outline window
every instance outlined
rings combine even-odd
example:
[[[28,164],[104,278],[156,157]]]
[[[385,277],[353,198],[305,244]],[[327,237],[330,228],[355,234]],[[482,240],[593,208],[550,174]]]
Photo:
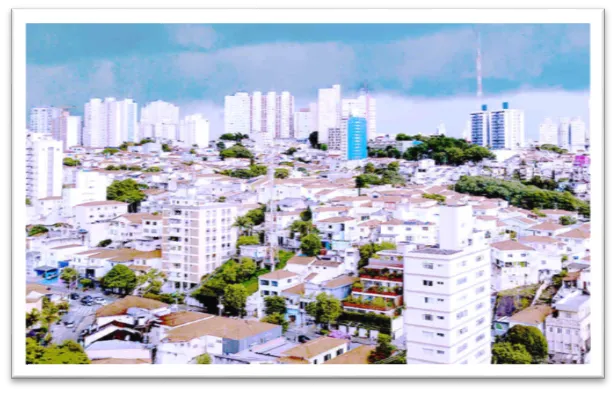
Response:
[[[443,337],[446,335],[443,333],[437,333],[436,335],[439,337]]]
[[[437,319],[442,320],[446,319],[445,318],[444,316],[437,316]]]
[[[485,286],[481,286],[481,287],[476,288],[476,294],[477,294],[481,293],[485,291]]]
[[[434,267],[434,264],[432,263],[423,263],[423,265],[422,265],[424,269],[431,269],[431,271]]]
[[[423,280],[423,285],[426,286],[433,286],[433,281],[427,280]]]
[[[480,335],[476,337],[476,342],[478,342],[484,339],[485,338],[485,334],[484,333],[480,334]]]
[[[313,364],[317,364],[317,360],[315,359],[313,362]]]
[[[460,329],[459,330],[459,335],[462,335],[466,333],[467,331],[468,333],[468,327],[464,327]]]
[[[457,353],[461,353],[463,351],[467,348],[467,343],[464,344],[457,348]]]
[[[422,331],[422,334],[424,338],[433,338],[434,334],[433,332],[427,331]]]
[[[466,261],[462,261],[458,263],[458,267],[464,267],[468,264],[467,263]]]
[[[485,350],[481,350],[477,352],[475,356],[477,358],[478,358],[484,355],[485,354]]]
[[[476,274],[477,279],[478,278],[483,276],[484,275],[484,271],[482,269],[480,272],[479,270]]]
[[[549,329],[549,332],[553,332],[553,328],[551,326]]]
[[[562,329],[561,328],[557,328],[557,333],[562,333]]]
[[[484,304],[481,302],[476,305],[476,309],[478,310],[484,307]]]
[[[273,287],[277,287],[278,286],[278,282],[276,281],[272,281],[271,284]]]
[[[339,356],[343,354],[344,353],[344,349],[341,348],[336,351],[336,355]]]
[[[424,355],[433,355],[434,351],[433,349],[429,348],[423,348],[423,351]]]
[[[331,354],[326,354],[324,357],[324,361],[327,361],[331,359]]]
[[[477,262],[481,261],[482,259],[483,261],[483,256],[477,256],[476,259]]]
[[[441,350],[437,350],[437,354],[441,355],[445,354],[445,351]]]
[[[423,320],[430,321],[434,320],[433,319],[433,316],[430,314],[423,314],[422,316]]]
[[[461,285],[467,282],[467,277],[463,277],[457,280],[457,285]]]
[[[440,281],[438,281],[437,284],[440,285],[444,285],[444,282]]]
[[[462,311],[456,314],[456,317],[458,320],[467,316],[468,315],[468,311],[467,310],[463,310],[465,311]]]
[[[435,303],[433,298],[425,297],[424,298],[424,303],[428,304],[432,304]]]

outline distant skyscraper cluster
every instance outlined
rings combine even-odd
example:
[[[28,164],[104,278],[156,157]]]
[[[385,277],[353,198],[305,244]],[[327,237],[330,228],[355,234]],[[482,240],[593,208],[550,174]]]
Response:
[[[294,126],[294,98],[289,92],[284,91],[279,94],[272,91],[265,94],[257,91],[250,94],[243,92],[239,92],[231,96],[225,96],[225,133],[238,133],[261,136],[265,133],[269,139],[276,138],[286,139],[295,137]]]
[[[524,118],[524,112],[516,109],[510,109],[508,103],[504,102],[501,109],[493,110],[489,110],[487,105],[482,105],[481,111],[475,112],[470,114],[471,128],[471,142],[480,146],[489,147],[495,149],[515,149],[525,147]]]
[[[571,150],[584,149],[586,144],[586,124],[578,117],[574,118],[560,118],[558,124],[554,122],[551,118],[547,118],[540,124],[539,131],[539,145],[548,144],[558,146],[565,149]]]

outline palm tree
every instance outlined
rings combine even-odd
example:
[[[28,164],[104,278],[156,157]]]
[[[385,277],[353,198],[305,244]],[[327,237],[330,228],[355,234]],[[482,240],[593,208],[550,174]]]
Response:
[[[26,327],[29,328],[33,327],[40,320],[41,316],[40,312],[38,309],[34,308],[30,313],[26,313]]]
[[[242,233],[243,234],[250,234],[254,225],[253,221],[249,218],[244,216],[238,216],[235,220],[234,224],[233,225],[234,227],[238,227]]]

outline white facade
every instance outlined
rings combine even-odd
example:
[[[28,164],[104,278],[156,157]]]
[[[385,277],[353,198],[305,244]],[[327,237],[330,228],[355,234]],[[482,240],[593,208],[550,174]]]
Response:
[[[76,146],[81,145],[81,117],[77,116],[70,116],[69,112],[65,111],[58,117],[57,117],[52,120],[51,133],[54,140],[62,141],[64,151],[65,149]]]
[[[558,138],[558,125],[553,122],[551,118],[547,118],[540,124],[539,131],[539,145],[549,144],[557,146],[559,145]]]
[[[140,122],[149,124],[166,123],[175,124],[179,123],[179,107],[167,102],[159,100],[157,101],[151,102],[142,107],[141,111]]]
[[[182,120],[180,121],[179,128],[179,139],[190,145],[196,144],[200,147],[204,147],[208,146],[210,138],[210,126],[209,121],[200,114],[196,114],[194,115],[187,116]]]
[[[294,109],[294,98],[288,91],[283,91],[279,97],[279,107],[278,114],[280,119],[278,123],[278,137],[284,139],[294,137],[294,123],[293,119]]]
[[[52,139],[51,134],[33,133],[28,133],[26,141],[26,197],[35,200],[50,197],[60,197],[62,194],[62,175],[63,155],[62,142]]]
[[[408,252],[405,256],[404,266],[405,310],[405,329],[407,340],[407,364],[489,364],[491,359],[490,346],[490,250],[487,246],[480,244],[467,245],[472,237],[472,212],[469,206],[442,206],[439,236],[440,248],[430,248]]]
[[[199,284],[203,275],[211,273],[236,252],[237,230],[233,225],[237,212],[236,205],[217,203],[209,203],[204,200],[197,199],[195,194],[190,194],[186,197],[178,196],[170,198],[170,203],[163,208],[163,240],[162,244],[163,270],[167,275],[168,279],[166,286],[167,290],[173,291],[177,288],[189,289]]]
[[[137,115],[138,108],[136,103],[131,99],[126,99],[119,101],[112,97],[108,97],[103,101],[97,98],[92,99],[84,106],[84,113],[83,146],[95,147],[118,146],[126,141],[137,141],[138,134]]]
[[[591,321],[590,308],[590,296],[586,295],[578,295],[559,302],[553,307],[558,311],[557,316],[553,315],[547,317],[546,322],[546,337],[548,344],[548,352],[551,357],[560,358],[566,361],[577,360],[578,364],[584,356],[590,351],[590,325]]]
[[[310,110],[306,109],[302,109],[294,114],[294,137],[301,140],[308,139],[311,133],[315,131],[313,123],[313,114]]]
[[[334,85],[330,88],[319,89],[318,94],[318,131],[320,143],[325,143],[329,138],[329,129],[341,128],[339,126],[341,115],[341,101],[340,85]]]
[[[489,111],[486,105],[482,106],[482,111],[471,113],[471,135],[472,143],[482,146],[489,146],[495,149],[517,149],[525,146],[524,112],[516,109],[509,109],[509,104],[505,102],[500,110]]]
[[[261,92],[255,90],[251,97],[251,133],[260,132],[263,130],[263,121],[265,117],[263,111],[264,111],[263,102],[263,96]]]
[[[271,91],[267,93],[264,99],[264,113],[265,117],[264,122],[264,129],[261,131],[265,131],[273,138],[277,137],[277,97],[276,92]]]
[[[367,126],[367,136],[368,140],[374,140],[376,137],[376,99],[362,92],[362,93],[357,99],[341,99],[341,105],[340,116],[343,121],[352,115],[356,117],[362,117],[366,118]]]
[[[30,122],[29,129],[31,132],[42,133],[52,133],[52,123],[54,119],[62,115],[62,109],[53,107],[45,106],[47,107],[37,107],[31,108],[30,115]]]
[[[77,227],[83,228],[90,224],[100,221],[110,220],[128,212],[128,203],[113,201],[108,201],[105,200],[101,201],[89,202],[74,206],[75,218],[75,223]]]
[[[102,201],[106,200],[106,190],[111,181],[108,177],[98,172],[86,170],[81,170],[76,173],[75,178],[75,185],[71,187],[62,188],[62,198],[63,210],[65,217],[72,217],[74,213],[73,207],[77,205],[89,202]]]
[[[248,93],[239,92],[234,95],[225,97],[225,107],[224,111],[225,123],[225,133],[234,133],[250,134],[251,124],[251,100]]]

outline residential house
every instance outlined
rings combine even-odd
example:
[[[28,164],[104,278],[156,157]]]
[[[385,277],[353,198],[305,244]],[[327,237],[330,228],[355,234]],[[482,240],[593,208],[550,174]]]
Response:
[[[510,240],[491,243],[492,277],[492,290],[498,292],[521,286],[534,284],[538,282],[539,278],[537,262],[535,258],[535,250],[531,247],[516,241]]]
[[[292,348],[282,353],[282,357],[277,360],[282,364],[322,364],[346,353],[349,349],[350,344],[349,340],[339,339],[328,337],[320,337]]]
[[[590,324],[591,326],[590,303],[590,296],[581,294],[563,300],[554,305],[555,313],[546,319],[546,338],[548,342],[548,352],[551,363],[585,363],[585,359],[591,349]]]

